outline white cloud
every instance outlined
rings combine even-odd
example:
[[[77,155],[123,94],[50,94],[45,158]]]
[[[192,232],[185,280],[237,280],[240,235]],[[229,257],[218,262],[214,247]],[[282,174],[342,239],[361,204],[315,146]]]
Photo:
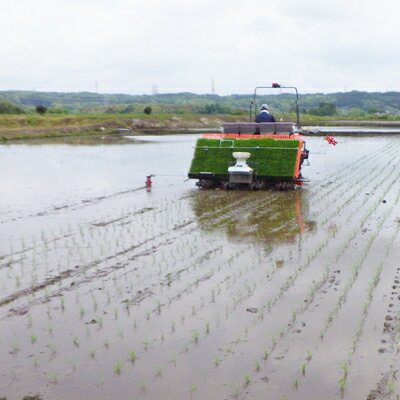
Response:
[[[73,90],[95,90],[96,80],[100,91],[134,93],[150,92],[152,84],[157,84],[160,92],[175,91],[209,92],[211,88],[211,77],[215,77],[216,88],[219,93],[251,92],[255,84],[267,84],[276,80],[298,86],[301,91],[357,89],[383,90],[387,89],[400,89],[400,77],[396,76],[400,64],[399,33],[397,22],[400,6],[395,0],[382,0],[378,3],[369,0],[348,2],[344,0],[334,2],[319,0],[229,0],[39,0],[0,0],[0,24],[2,64],[0,70],[0,89]]]

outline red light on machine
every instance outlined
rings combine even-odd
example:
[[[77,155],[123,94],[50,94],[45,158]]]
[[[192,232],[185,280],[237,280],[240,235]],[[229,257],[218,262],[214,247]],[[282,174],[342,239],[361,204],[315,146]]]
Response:
[[[272,87],[275,88],[279,88],[281,85],[278,83],[274,82],[273,84],[272,82]]]

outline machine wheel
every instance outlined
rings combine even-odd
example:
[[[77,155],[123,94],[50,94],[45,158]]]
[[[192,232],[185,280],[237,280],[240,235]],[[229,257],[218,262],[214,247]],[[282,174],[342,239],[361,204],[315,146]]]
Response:
[[[252,182],[250,185],[250,190],[260,190],[261,188],[261,183],[259,182]]]
[[[294,188],[294,182],[292,181],[282,181],[275,184],[275,188],[278,190],[284,191],[287,190],[293,190]]]
[[[227,182],[224,182],[222,187],[223,187],[224,190],[230,190],[232,189],[230,184],[229,181],[225,181]]]

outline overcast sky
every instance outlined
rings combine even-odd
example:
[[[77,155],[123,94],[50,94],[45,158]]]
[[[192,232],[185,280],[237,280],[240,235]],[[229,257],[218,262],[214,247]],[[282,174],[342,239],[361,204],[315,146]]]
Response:
[[[159,93],[187,91],[210,94],[214,77],[215,92],[219,94],[251,93],[255,85],[268,85],[274,81],[297,86],[301,93],[358,90],[379,91],[400,90],[400,1],[395,0],[194,0],[0,0],[0,90],[75,91],[95,91],[106,93],[150,94],[155,84]]]

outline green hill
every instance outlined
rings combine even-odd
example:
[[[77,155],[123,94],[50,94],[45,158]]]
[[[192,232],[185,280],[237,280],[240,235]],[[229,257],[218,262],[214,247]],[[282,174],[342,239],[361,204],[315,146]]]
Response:
[[[23,108],[28,111],[33,109],[38,105],[45,106],[54,111],[64,112],[95,113],[99,112],[112,113],[142,113],[145,106],[151,106],[154,113],[173,113],[177,114],[190,113],[218,114],[231,113],[244,113],[248,111],[252,95],[243,95],[235,94],[224,96],[209,94],[180,93],[149,95],[103,94],[86,92],[68,93],[24,91],[0,91],[0,102],[6,101]],[[400,114],[400,92],[373,92],[352,91],[326,94],[318,93],[300,95],[300,106],[301,112],[319,115],[329,115],[346,112]],[[275,112],[289,112],[294,110],[294,95],[286,93],[264,95],[257,98],[258,104],[268,103]],[[331,114],[324,114],[324,110],[330,109]]]

